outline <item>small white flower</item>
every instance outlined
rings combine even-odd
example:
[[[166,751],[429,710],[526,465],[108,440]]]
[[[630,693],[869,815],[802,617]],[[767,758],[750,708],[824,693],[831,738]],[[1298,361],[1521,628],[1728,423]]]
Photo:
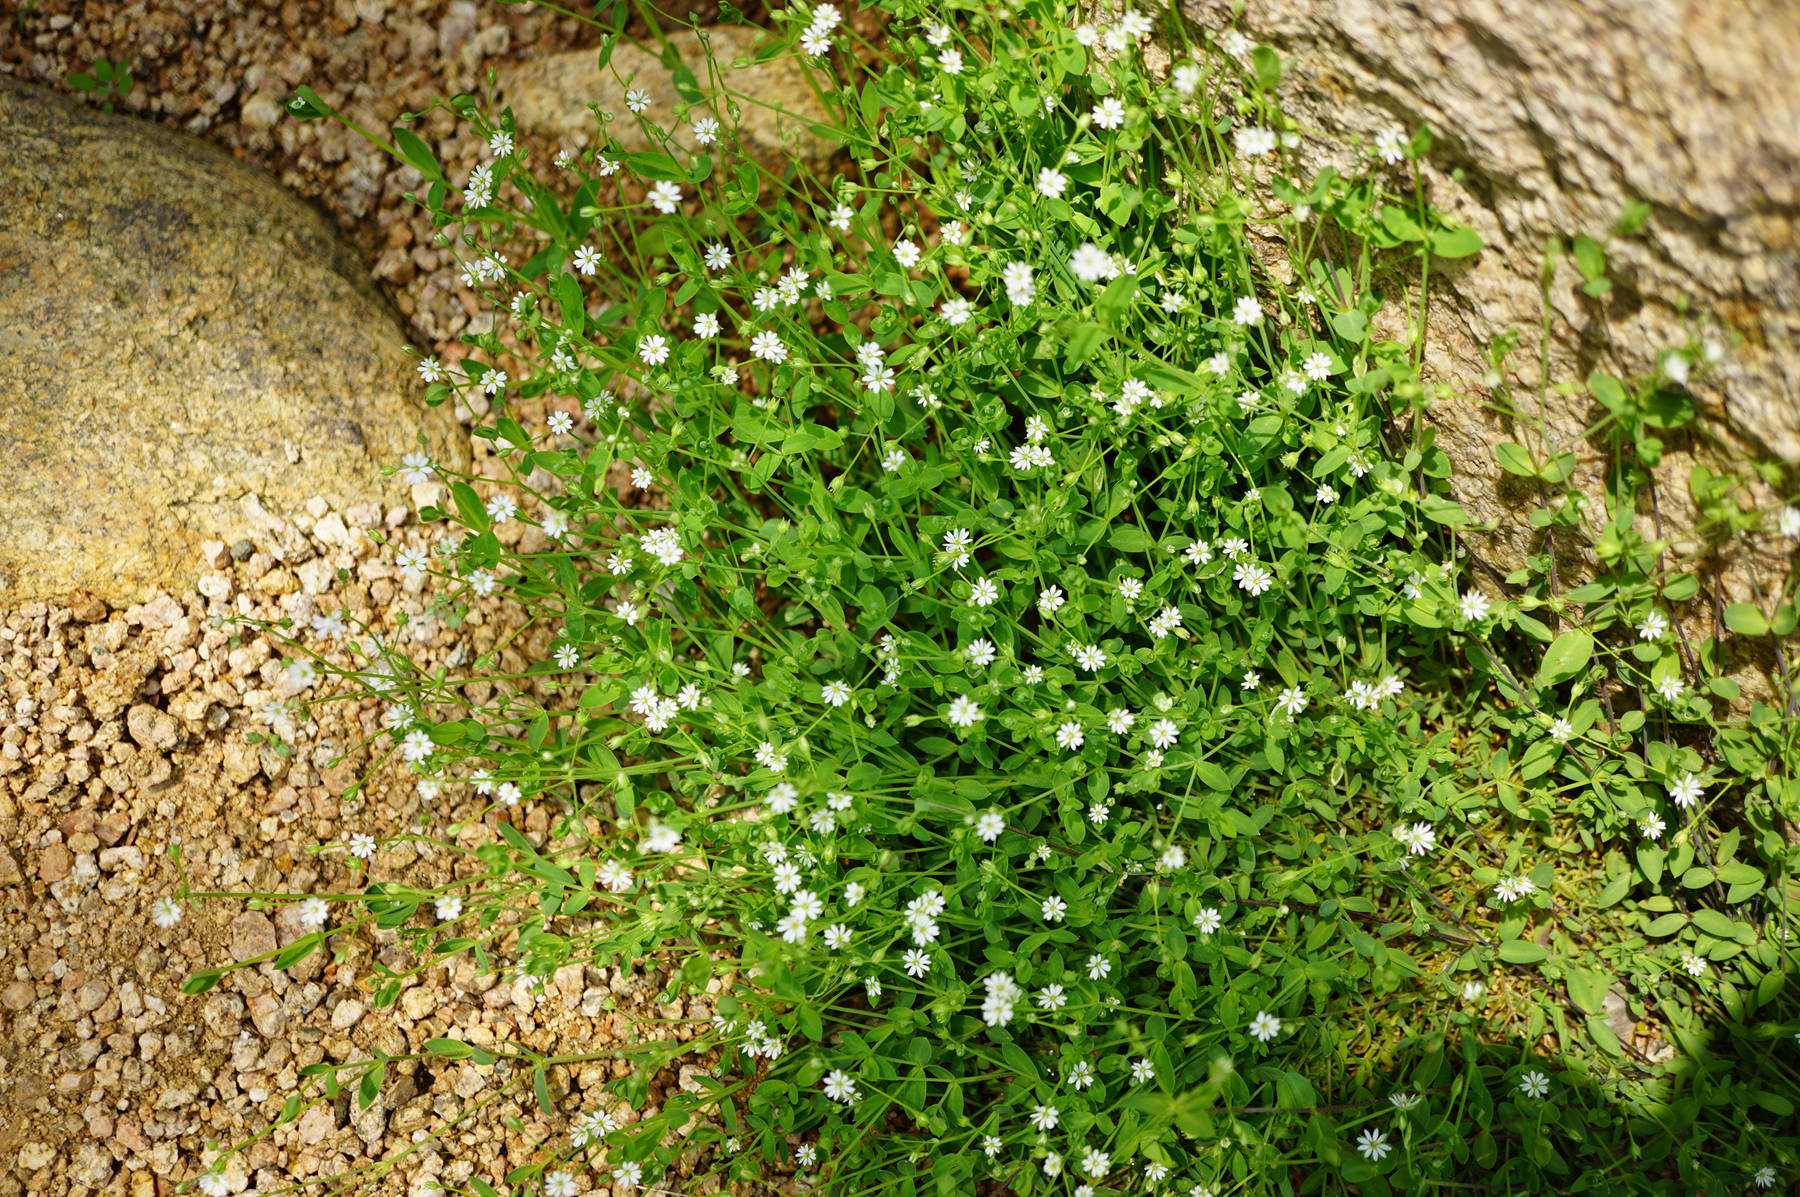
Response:
[[[152,921],[159,929],[171,929],[181,921],[183,914],[181,906],[173,897],[163,897],[154,901],[150,908]]]
[[[1265,1043],[1269,1042],[1279,1034],[1281,1026],[1279,1019],[1265,1011],[1259,1011],[1252,1020],[1249,1029],[1250,1034],[1260,1042]]]
[[[1539,1071],[1533,1071],[1528,1073],[1521,1079],[1519,1087],[1522,1094],[1527,1097],[1538,1099],[1546,1095],[1550,1086],[1549,1078],[1543,1073]]]
[[[1492,601],[1480,591],[1471,589],[1463,594],[1459,606],[1462,617],[1471,622],[1477,622],[1485,618],[1492,609]]]
[[[1391,1145],[1387,1143],[1385,1132],[1372,1128],[1363,1131],[1358,1139],[1358,1152],[1370,1161],[1378,1161],[1391,1151]]]

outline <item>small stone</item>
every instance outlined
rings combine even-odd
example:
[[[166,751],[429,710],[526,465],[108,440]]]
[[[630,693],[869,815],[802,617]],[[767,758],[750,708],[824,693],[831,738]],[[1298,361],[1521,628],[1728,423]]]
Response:
[[[34,987],[27,981],[13,981],[0,990],[0,1005],[11,1011],[23,1010],[33,1002],[35,995]]]
[[[134,844],[100,850],[98,857],[98,863],[102,872],[111,873],[127,870],[136,871],[145,867],[141,851]]]
[[[223,602],[231,598],[233,583],[230,575],[214,573],[201,577],[196,584],[196,589],[209,600]]]
[[[400,995],[399,1004],[402,1015],[410,1020],[417,1021],[429,1015],[438,1006],[438,997],[435,991],[427,986],[416,986],[405,991]]]
[[[181,744],[182,734],[179,722],[171,715],[145,703],[138,703],[131,707],[127,716],[127,728],[133,738],[140,746],[161,752],[171,751]]]
[[[354,1026],[364,1015],[366,1008],[361,1002],[354,999],[347,999],[340,1002],[333,1011],[331,1017],[331,1024],[334,1029],[345,1030]]]
[[[281,1001],[272,993],[261,993],[249,999],[248,1008],[253,1024],[265,1038],[274,1039],[281,1035],[287,1024],[286,1010]]]
[[[249,539],[238,539],[230,547],[229,552],[231,557],[234,561],[241,562],[248,560],[255,552],[255,547]]]
[[[274,927],[268,918],[256,911],[246,911],[233,920],[229,933],[230,949],[235,959],[240,961],[274,952],[278,947]]]
[[[223,541],[214,539],[202,541],[200,554],[201,562],[206,568],[213,570],[223,570],[230,561],[229,549]]]
[[[67,605],[76,621],[86,624],[97,623],[105,619],[108,613],[108,607],[104,601],[89,591],[81,588],[69,594]]]
[[[73,854],[67,846],[59,842],[49,846],[41,855],[39,865],[39,879],[47,884],[61,881],[69,875],[74,863]]]
[[[18,1163],[22,1168],[33,1171],[46,1167],[56,1159],[54,1147],[35,1141],[24,1144],[20,1149],[17,1157]]]
[[[302,1115],[297,1124],[297,1133],[302,1144],[309,1146],[316,1145],[332,1133],[337,1126],[330,1106],[321,1105],[311,1107]]]

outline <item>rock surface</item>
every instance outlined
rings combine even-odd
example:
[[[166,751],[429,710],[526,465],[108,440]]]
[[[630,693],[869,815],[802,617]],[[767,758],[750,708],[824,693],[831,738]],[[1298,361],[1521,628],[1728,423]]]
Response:
[[[1481,234],[1487,248],[1470,260],[1434,264],[1426,375],[1455,394],[1434,403],[1428,416],[1455,469],[1452,485],[1478,522],[1493,524],[1466,539],[1501,573],[1553,547],[1568,586],[1593,568],[1589,536],[1551,544],[1526,519],[1539,493],[1500,471],[1492,450],[1501,442],[1577,449],[1581,464],[1574,480],[1600,514],[1607,457],[1601,440],[1583,434],[1606,413],[1579,388],[1593,370],[1628,379],[1651,377],[1673,349],[1732,345],[1716,369],[1696,369],[1689,389],[1699,411],[1698,428],[1664,435],[1668,450],[1638,513],[1645,537],[1674,536],[1677,556],[1707,576],[1723,604],[1748,600],[1779,591],[1792,541],[1770,536],[1717,546],[1701,535],[1686,480],[1696,462],[1743,475],[1745,460],[1800,462],[1800,72],[1800,9],[1790,3],[1654,0],[1443,0],[1430,4],[1384,0],[1183,0],[1182,12],[1214,32],[1233,24],[1278,52],[1287,68],[1278,99],[1304,133],[1298,148],[1302,178],[1328,163],[1343,168],[1383,130],[1431,128],[1436,143],[1420,174],[1434,205]],[[1539,337],[1545,245],[1582,234],[1604,242],[1613,291],[1591,298],[1566,251],[1549,286],[1549,381],[1576,384],[1574,393],[1540,397]],[[1681,623],[1692,638],[1713,633],[1714,596],[1705,590]],[[1635,236],[1607,236],[1632,201],[1649,204],[1648,223]],[[1785,497],[1782,486],[1751,485],[1738,498],[1741,507],[1768,509]],[[1489,348],[1508,332],[1521,338],[1500,379],[1490,374]],[[1407,187],[1402,166],[1388,182]]]
[[[0,120],[9,129],[9,151],[0,167],[0,432],[0,528],[0,600],[60,599],[78,586],[119,605],[192,582],[203,541],[259,536],[277,554],[304,551],[267,538],[275,519],[322,490],[344,502],[405,502],[406,488],[379,468],[397,462],[424,432],[434,458],[460,467],[468,461],[466,440],[447,409],[425,409],[401,348],[405,339],[392,310],[319,214],[268,178],[203,143],[0,77]]]
[[[728,130],[735,124],[745,149],[775,170],[791,156],[816,169],[836,151],[839,143],[811,132],[813,125],[831,120],[796,63],[788,55],[761,64],[747,61],[762,37],[757,30],[721,25],[703,32],[719,67],[719,84],[731,94],[740,111],[735,121],[725,109],[695,104],[690,115],[677,123],[676,114],[690,108],[677,91],[671,73],[654,54],[633,45],[620,42],[603,70],[593,50],[571,51],[500,69],[498,77],[499,102],[511,106],[521,131],[557,138],[571,146],[597,147],[599,124],[588,106],[593,104],[614,117],[606,132],[630,153],[657,148],[624,103],[628,88],[642,89],[651,100],[643,119],[671,131],[680,145],[694,146],[689,121],[710,113]],[[676,29],[668,34],[669,43],[706,89],[705,53],[700,32]]]

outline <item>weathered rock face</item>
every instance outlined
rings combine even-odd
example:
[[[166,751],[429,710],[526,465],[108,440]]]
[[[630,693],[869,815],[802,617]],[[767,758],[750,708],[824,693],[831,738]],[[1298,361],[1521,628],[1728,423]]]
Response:
[[[273,513],[291,512],[315,494],[337,503],[405,503],[407,488],[380,473],[425,436],[434,459],[466,467],[468,443],[446,408],[424,408],[396,317],[323,217],[266,177],[203,143],[0,77],[0,123],[9,130],[8,152],[0,158],[0,479],[0,602],[60,598],[80,586],[121,606],[192,582],[202,540],[257,536]]]
[[[1280,54],[1288,67],[1279,99],[1305,132],[1299,152],[1308,169],[1349,157],[1344,149],[1385,129],[1431,127],[1437,143],[1421,174],[1435,205],[1483,235],[1485,251],[1434,276],[1427,371],[1461,396],[1435,403],[1429,416],[1456,468],[1455,487],[1471,513],[1498,526],[1468,538],[1478,553],[1505,572],[1548,547],[1526,518],[1539,496],[1498,470],[1492,447],[1511,440],[1542,452],[1545,441],[1579,451],[1578,486],[1598,500],[1606,455],[1581,434],[1605,413],[1583,393],[1539,397],[1538,328],[1543,309],[1540,273],[1547,240],[1585,234],[1604,241],[1630,201],[1651,207],[1643,232],[1606,242],[1613,292],[1598,300],[1581,293],[1582,278],[1565,255],[1550,286],[1550,381],[1579,383],[1596,369],[1631,379],[1653,374],[1664,352],[1690,342],[1742,340],[1693,392],[1703,430],[1664,434],[1669,449],[1639,512],[1645,535],[1677,535],[1728,602],[1754,600],[1747,571],[1756,570],[1765,595],[1780,582],[1792,544],[1773,538],[1704,552],[1686,482],[1692,464],[1800,458],[1800,6],[1781,0],[1744,4],[1713,0],[1404,0],[1248,0],[1236,25]],[[1509,330],[1521,336],[1502,392],[1486,383],[1488,347]],[[1234,5],[1224,0],[1184,0],[1183,12],[1213,30],[1230,24]],[[1569,580],[1592,563],[1566,530],[1554,547]],[[1714,597],[1705,591],[1687,626],[1711,632]],[[1740,502],[1766,508],[1778,491],[1757,485]]]
[[[572,51],[499,70],[497,81],[500,103],[511,107],[520,130],[560,139],[572,146],[599,145],[599,123],[587,105],[594,104],[614,117],[606,132],[631,152],[655,148],[624,103],[627,89],[642,89],[651,101],[643,118],[672,132],[680,145],[695,145],[686,121],[674,125],[674,114],[690,107],[677,91],[670,72],[655,55],[627,43],[618,44],[604,70],[594,50]],[[815,168],[836,152],[837,143],[814,134],[811,126],[831,119],[798,67],[789,57],[738,66],[732,64],[751,55],[761,37],[755,29],[719,25],[701,32],[675,29],[666,35],[683,63],[699,79],[703,91],[711,91],[706,67],[708,47],[717,64],[720,84],[735,97],[740,111],[735,123],[746,150],[774,170],[788,156]],[[733,122],[727,111],[694,105],[689,120],[713,113],[727,129]]]

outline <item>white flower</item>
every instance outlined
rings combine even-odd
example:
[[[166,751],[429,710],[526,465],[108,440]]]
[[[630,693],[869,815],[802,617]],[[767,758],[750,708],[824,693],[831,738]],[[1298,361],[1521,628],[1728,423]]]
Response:
[[[1053,1130],[1057,1127],[1060,1115],[1058,1110],[1053,1106],[1045,1104],[1036,1104],[1028,1118],[1033,1130],[1044,1131]]]
[[[850,943],[851,935],[850,928],[843,924],[834,924],[824,929],[823,940],[828,950],[838,950]]]
[[[655,183],[648,192],[647,199],[658,212],[667,215],[675,213],[683,197],[680,187],[671,181],[663,180]]]
[[[439,920],[447,922],[456,920],[461,916],[463,908],[463,900],[457,896],[447,895],[434,900],[434,913]]]
[[[1104,130],[1116,129],[1123,124],[1126,114],[1126,109],[1122,101],[1115,97],[1108,97],[1094,107],[1091,113],[1091,118],[1094,125]]]
[[[666,338],[659,334],[652,334],[643,338],[638,347],[638,355],[645,365],[659,365],[668,360],[670,352]]]
[[[160,929],[171,929],[179,923],[183,915],[182,907],[174,898],[165,897],[155,900],[151,905],[150,910],[153,923]]]
[[[1669,624],[1667,619],[1661,612],[1652,610],[1638,626],[1637,630],[1641,641],[1654,641],[1662,637],[1669,630]]]
[[[1066,901],[1060,897],[1053,895],[1042,900],[1041,907],[1042,919],[1046,922],[1052,922],[1061,921],[1067,912],[1068,907]]]
[[[1087,958],[1086,965],[1087,975],[1090,980],[1100,980],[1109,975],[1112,968],[1112,962],[1102,954],[1092,954]]]
[[[1646,838],[1654,842],[1658,840],[1666,827],[1666,822],[1658,815],[1653,813],[1644,817],[1640,824],[1640,832]]]
[[[1233,322],[1241,326],[1251,326],[1260,322],[1263,316],[1263,307],[1254,296],[1245,296],[1237,299],[1233,309]]]
[[[1371,1161],[1378,1161],[1391,1151],[1391,1145],[1387,1143],[1385,1132],[1371,1128],[1363,1131],[1358,1139],[1358,1152]]]
[[[692,122],[692,130],[696,142],[701,145],[710,145],[716,142],[720,125],[717,119],[706,117]]]
[[[834,707],[841,707],[848,703],[852,696],[851,690],[847,684],[841,680],[835,680],[822,687],[821,697],[824,702]]]
[[[1470,622],[1478,622],[1488,615],[1492,607],[1492,601],[1480,591],[1471,589],[1463,594],[1460,601],[1459,608],[1463,617]]]
[[[1786,506],[1780,512],[1778,518],[1778,527],[1781,534],[1789,537],[1800,538],[1800,507],[1794,506]]]
[[[1072,253],[1069,264],[1072,272],[1081,280],[1090,284],[1117,275],[1112,256],[1090,240],[1083,243]]]
[[[1296,716],[1304,711],[1309,702],[1309,698],[1301,687],[1293,686],[1281,691],[1277,699],[1277,705],[1282,711],[1290,716]]]
[[[1003,267],[1002,280],[1010,302],[1017,306],[1025,306],[1032,302],[1036,294],[1032,268],[1028,263],[1012,262]]]
[[[1253,561],[1241,561],[1235,567],[1233,573],[1234,580],[1241,589],[1253,596],[1259,596],[1268,590],[1272,584],[1273,578],[1271,573],[1268,569]]]
[[[1053,167],[1043,167],[1038,173],[1036,180],[1037,190],[1047,198],[1059,198],[1067,187],[1069,178]]]
[[[1276,134],[1270,129],[1260,126],[1241,126],[1233,132],[1235,149],[1240,156],[1249,157],[1258,157],[1268,154],[1277,148],[1278,140]]]
[[[990,809],[978,817],[975,827],[977,836],[987,843],[993,843],[1005,830],[1005,820],[998,810]]]
[[[1091,672],[1104,668],[1107,663],[1106,654],[1099,645],[1073,645],[1072,654],[1078,666]]]
[[[1083,1151],[1081,1164],[1082,1170],[1087,1176],[1095,1178],[1103,1177],[1110,1168],[1110,1158],[1107,1153],[1093,1148],[1088,1148]]]
[[[910,948],[904,951],[902,958],[904,970],[911,976],[915,978],[922,978],[928,974],[931,966],[930,954],[917,948]]]
[[[1260,1042],[1267,1043],[1279,1033],[1281,1025],[1279,1019],[1264,1011],[1259,1011],[1252,1020],[1249,1029],[1250,1034]]]
[[[952,701],[949,707],[948,716],[949,722],[960,728],[968,728],[985,716],[977,704],[966,694]]]
[[[1689,772],[1668,788],[1669,797],[1680,807],[1686,809],[1693,806],[1704,794],[1704,790],[1695,775]]]
[[[1526,1074],[1521,1080],[1519,1087],[1522,1094],[1531,1098],[1542,1098],[1548,1092],[1550,1085],[1549,1078],[1543,1073],[1539,1071],[1533,1071]]]
[[[1675,702],[1681,695],[1685,687],[1683,680],[1678,676],[1671,674],[1661,679],[1656,685],[1657,693],[1667,702]]]
[[[350,853],[357,858],[365,860],[372,858],[376,848],[376,842],[372,836],[361,833],[350,835],[346,845]]]
[[[986,577],[976,580],[971,589],[970,601],[973,605],[984,608],[997,601],[1000,593],[998,586],[991,580]]]
[[[1208,935],[1219,930],[1222,925],[1222,916],[1218,908],[1204,908],[1195,915],[1192,921],[1197,930],[1203,935]]]
[[[859,1097],[855,1081],[848,1073],[834,1069],[825,1076],[823,1086],[825,1094],[830,1099],[847,1105],[855,1103]]]
[[[647,93],[641,89],[634,88],[627,91],[625,98],[626,107],[634,114],[641,114],[650,107],[650,99]]]
[[[1567,718],[1559,717],[1549,726],[1548,735],[1559,744],[1568,742],[1574,735],[1574,727]]]

